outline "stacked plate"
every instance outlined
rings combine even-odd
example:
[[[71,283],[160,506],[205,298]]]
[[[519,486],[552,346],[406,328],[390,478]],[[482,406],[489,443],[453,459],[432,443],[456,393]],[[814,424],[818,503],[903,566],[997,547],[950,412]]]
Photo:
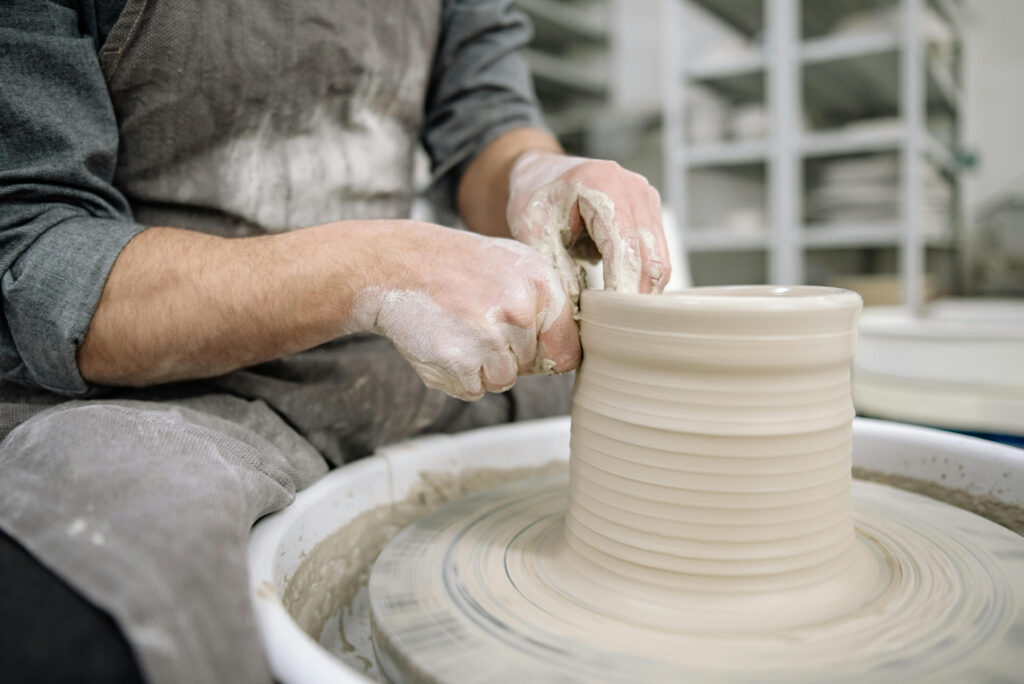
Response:
[[[894,155],[873,155],[830,160],[822,165],[818,183],[808,194],[808,216],[811,222],[817,224],[870,224],[896,221],[900,215],[900,171],[898,158]],[[932,165],[925,168],[925,186],[920,208],[923,224],[929,232],[940,234],[949,229],[952,212],[952,189]]]

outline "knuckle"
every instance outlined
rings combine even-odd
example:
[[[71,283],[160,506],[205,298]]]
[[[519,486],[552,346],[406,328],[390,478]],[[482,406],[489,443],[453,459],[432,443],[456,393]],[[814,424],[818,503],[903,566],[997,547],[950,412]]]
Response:
[[[557,354],[555,359],[555,368],[560,371],[567,371],[575,368],[579,365],[581,358],[581,350],[578,343],[568,345]]]
[[[506,310],[506,319],[509,324],[518,328],[525,329],[529,329],[534,326],[537,313],[537,307],[535,302],[532,298],[529,300],[519,300],[510,305]]]
[[[579,173],[593,179],[606,179],[616,177],[624,171],[620,165],[616,162],[611,160],[593,160],[579,168]]]
[[[448,372],[457,377],[462,377],[472,372],[479,364],[479,353],[474,354],[472,350],[461,345],[454,344],[440,352],[437,359],[437,365],[444,369]]]
[[[509,387],[514,383],[518,370],[518,364],[514,362],[507,352],[496,352],[489,357],[482,367],[484,381],[490,388],[495,387],[502,389]]]

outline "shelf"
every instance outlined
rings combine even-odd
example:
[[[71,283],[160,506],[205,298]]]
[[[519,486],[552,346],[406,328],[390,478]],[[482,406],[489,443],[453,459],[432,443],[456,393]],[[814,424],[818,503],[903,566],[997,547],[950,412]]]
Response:
[[[837,34],[809,40],[802,44],[800,52],[804,64],[815,64],[894,52],[899,48],[899,37],[891,32],[879,31],[877,32],[862,32]]]
[[[676,67],[664,81],[670,114],[678,117],[664,143],[670,202],[679,215],[695,220],[684,236],[701,284],[742,278],[746,272],[764,282],[795,282],[817,278],[822,269],[896,270],[908,305],[916,307],[923,302],[925,273],[950,270],[936,267],[935,252],[958,248],[962,227],[959,215],[963,200],[960,172],[966,162],[957,146],[961,137],[964,95],[960,75],[966,0],[923,0],[917,9],[900,0],[689,0],[696,7],[687,30],[707,51]],[[763,107],[772,125],[767,137],[683,145],[688,124],[708,124],[692,131],[708,141],[718,121],[691,120],[685,116],[702,106],[730,117],[747,113],[749,104]],[[886,179],[859,184],[852,169],[866,173],[877,167]],[[814,179],[851,184],[836,191],[815,193]],[[912,56],[913,73],[909,72],[904,48],[921,52]],[[758,219],[736,209],[759,209]],[[863,211],[857,211],[857,198],[864,198]],[[916,12],[913,26],[903,21]],[[874,201],[873,187],[885,200]]]
[[[743,72],[730,76],[721,76],[704,80],[695,80],[701,84],[710,88],[733,104],[741,104],[765,101],[765,75],[760,72]]]
[[[871,153],[897,152],[903,146],[906,138],[902,127],[894,127],[890,129],[837,131],[805,133],[801,142],[801,150],[804,158],[816,158]],[[928,160],[950,176],[960,172],[960,164],[953,150],[930,133],[925,133],[923,153]]]
[[[806,249],[830,249],[884,247],[898,247],[902,239],[902,230],[899,222],[878,224],[806,225],[801,232],[801,242]],[[922,231],[922,241],[927,247],[942,248],[953,246],[953,239],[946,233],[937,234],[929,231]]]
[[[886,224],[819,226],[805,226],[802,232],[802,244],[807,248],[881,247],[894,246],[898,245],[901,237],[901,231],[898,223]]]
[[[895,51],[884,51],[841,60],[814,61],[807,63],[804,72],[804,97],[809,110],[821,114],[826,120],[845,121],[896,115],[899,109],[899,53]],[[942,108],[955,113],[959,110],[961,94],[948,70],[929,58],[926,69],[927,103],[929,108]]]
[[[828,108],[858,116],[896,110],[898,103],[899,54],[900,44],[898,35],[887,31],[874,31],[828,35],[803,42],[800,48],[801,62],[810,69],[806,76],[808,86]],[[767,58],[763,50],[753,49],[731,56],[700,59],[687,66],[685,76],[712,88],[732,101],[750,101],[764,98]],[[941,106],[957,112],[961,99],[961,92],[948,66],[930,56],[926,59],[929,106]]]
[[[846,130],[840,129],[835,131],[804,133],[801,143],[801,151],[805,157],[811,158],[863,153],[884,152],[896,150],[904,140],[904,133],[902,127],[894,126],[890,128],[881,128],[874,130]]]
[[[886,52],[862,53],[857,57],[846,59],[831,59],[806,63],[803,74],[803,92],[805,109],[816,125],[891,116],[897,115],[898,107],[898,52],[891,50]]]
[[[707,12],[737,31],[746,35],[752,35],[761,31],[763,27],[763,7],[762,0],[693,0],[694,4],[698,5]]]
[[[606,71],[590,64],[585,64],[566,58],[549,55],[527,47],[523,53],[534,77],[537,81],[538,90],[543,88],[545,83],[571,92],[598,97],[605,97],[609,89]]]
[[[760,250],[765,249],[768,244],[768,236],[763,233],[742,233],[710,228],[687,230],[683,236],[683,243],[687,251],[695,253],[706,252],[738,252]]]
[[[944,19],[956,39],[961,37],[961,28],[965,23],[963,7],[958,0],[933,0],[931,6],[937,11],[938,15]]]
[[[747,51],[727,56],[714,56],[697,60],[686,67],[685,74],[695,80],[706,81],[764,72],[766,65],[766,58],[764,52],[759,49],[752,49]]]
[[[685,151],[681,156],[689,167],[704,167],[746,165],[762,163],[767,160],[769,148],[767,142],[762,140],[742,140],[717,143],[705,143],[687,147]]]
[[[927,71],[929,91],[929,103],[934,104],[941,104],[951,111],[955,112],[959,110],[961,98],[961,91],[948,67],[935,59],[928,59]]]
[[[801,3],[803,32],[803,36],[816,36],[833,29],[838,22],[845,17],[859,12],[866,11],[891,5],[894,0],[809,0]]]
[[[536,38],[543,42],[564,42],[567,35],[588,41],[603,44],[609,40],[607,8],[593,4],[581,6],[555,0],[519,0],[518,6],[529,14],[534,24]]]
[[[960,165],[954,152],[930,133],[925,133],[924,152],[927,158],[947,174],[954,176],[960,172]]]

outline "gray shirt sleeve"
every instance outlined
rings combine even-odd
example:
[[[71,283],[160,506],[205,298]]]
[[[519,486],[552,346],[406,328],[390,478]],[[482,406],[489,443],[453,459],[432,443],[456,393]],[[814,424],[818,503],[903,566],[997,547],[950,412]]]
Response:
[[[15,0],[0,7],[0,165],[0,295],[3,299],[0,320],[0,373],[6,379],[71,396],[81,396],[93,389],[81,376],[74,356],[83,340],[112,265],[127,242],[145,227],[133,223],[127,202],[112,184],[118,141],[116,120],[98,61],[94,38],[81,28],[74,1],[64,4],[39,0]]]
[[[519,51],[531,38],[532,28],[527,17],[514,6],[513,0],[444,0],[441,33],[433,64],[431,82],[427,97],[423,143],[431,159],[434,179],[452,193],[464,169],[486,145],[505,132],[520,127],[545,128],[534,91],[528,65]]]

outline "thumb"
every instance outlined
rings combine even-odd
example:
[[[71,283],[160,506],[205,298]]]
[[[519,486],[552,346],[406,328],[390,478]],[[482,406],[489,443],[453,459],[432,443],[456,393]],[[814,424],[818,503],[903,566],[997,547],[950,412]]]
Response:
[[[581,351],[578,327],[573,317],[573,306],[569,298],[562,295],[563,304],[554,318],[538,326],[537,354],[533,372],[547,374],[567,372],[577,368],[581,359]]]

